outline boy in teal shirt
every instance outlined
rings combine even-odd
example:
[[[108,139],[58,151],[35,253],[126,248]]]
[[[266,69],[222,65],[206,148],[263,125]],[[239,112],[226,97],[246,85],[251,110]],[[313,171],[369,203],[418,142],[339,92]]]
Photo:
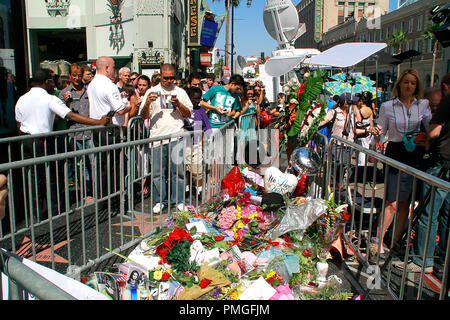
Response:
[[[223,126],[231,120],[239,117],[241,108],[239,93],[243,92],[243,87],[245,82],[242,76],[238,75],[233,75],[230,79],[229,83],[225,85],[219,85],[211,87],[203,96],[203,99],[199,105],[203,107],[207,110],[212,129],[213,128],[219,128]]]

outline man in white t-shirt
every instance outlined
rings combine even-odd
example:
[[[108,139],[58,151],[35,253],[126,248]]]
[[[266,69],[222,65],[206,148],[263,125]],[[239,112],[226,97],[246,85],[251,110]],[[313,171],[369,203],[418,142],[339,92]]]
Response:
[[[119,126],[123,126],[125,122],[125,114],[131,110],[131,107],[126,107],[126,104],[123,100],[119,91],[119,88],[115,85],[113,81],[115,77],[115,63],[113,59],[109,57],[100,57],[96,63],[97,70],[94,78],[91,82],[88,88],[88,93],[90,105],[90,118],[98,119],[105,115],[114,113],[112,121],[113,124]]]
[[[33,135],[52,132],[56,114],[61,118],[92,126],[97,125],[105,125],[112,119],[104,115],[98,119],[93,119],[86,117],[74,112],[69,108],[57,97],[48,93],[54,91],[55,84],[49,71],[40,69],[34,73],[32,81],[32,89],[27,93],[20,97],[15,108],[15,115],[19,132],[22,135]],[[57,153],[54,147],[55,143],[49,143],[46,139],[37,137],[33,139],[24,139],[22,142],[24,159],[36,158]],[[38,202],[39,216],[46,217],[45,213],[48,208],[46,192],[46,174],[45,165],[41,164],[36,166],[36,172],[37,190],[33,193],[32,197],[36,197]],[[48,177],[51,185],[50,190],[60,192],[64,192],[63,186],[66,185],[63,181],[59,181],[60,189],[56,189],[54,175],[52,172]],[[50,162],[51,171],[56,170],[54,162]],[[64,174],[60,172],[59,177],[60,179],[64,178]],[[60,199],[65,199],[63,195]]]
[[[33,85],[30,91],[19,98],[15,108],[15,116],[20,134],[31,135],[52,132],[56,114],[61,118],[88,125],[106,125],[111,119],[105,115],[95,119],[86,117],[74,112],[69,108],[57,97],[48,93],[54,91],[55,84],[48,70],[36,70],[32,81]]]
[[[171,64],[166,64],[161,67],[161,83],[156,86],[149,89],[142,100],[140,110],[140,114],[146,122],[146,124],[150,129],[150,136],[155,137],[176,134],[184,131],[184,118],[190,118],[193,106],[191,101],[185,90],[174,85],[175,77],[175,69]],[[170,192],[170,198],[171,204],[176,204],[178,210],[183,211],[185,207],[183,202],[185,190],[185,172],[182,160],[176,159],[169,154],[169,151],[177,150],[176,145],[183,142],[179,140],[172,142],[165,140],[160,142],[156,142],[150,145],[151,151],[148,147],[146,151],[151,153],[151,161],[153,176],[153,203],[156,203],[153,209],[154,213],[158,214],[167,206],[169,201],[166,193]],[[166,190],[166,170],[170,165],[171,190]]]
[[[131,110],[131,106],[127,106],[122,98],[118,87],[113,81],[115,78],[115,63],[112,58],[103,56],[99,58],[96,62],[97,71],[95,76],[89,85],[87,91],[90,105],[89,110],[90,117],[97,119],[104,115],[108,115],[112,116],[112,122],[113,126],[108,127],[106,131],[96,132],[93,135],[93,142],[95,147],[110,145],[122,142],[126,131],[124,126],[125,122],[125,114]],[[111,187],[110,192],[118,191],[120,187],[120,162],[122,150],[118,149],[116,150],[100,154],[97,171],[101,176],[102,186],[100,189],[102,197],[107,195],[109,186]],[[107,172],[108,166],[107,153],[110,153],[110,162],[109,173]],[[126,168],[125,161],[125,157],[123,157],[123,168]],[[108,174],[111,181],[108,186]]]

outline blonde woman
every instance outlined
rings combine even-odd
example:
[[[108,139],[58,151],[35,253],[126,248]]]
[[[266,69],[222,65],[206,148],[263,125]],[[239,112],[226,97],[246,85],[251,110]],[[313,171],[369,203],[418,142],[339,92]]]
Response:
[[[423,89],[418,72],[414,69],[406,69],[399,77],[392,92],[393,99],[381,104],[377,126],[372,131],[377,141],[388,136],[388,142],[385,154],[386,156],[410,166],[417,168],[424,153],[423,145],[425,141],[413,140],[422,127],[427,131],[431,117],[431,112],[428,100],[423,99]],[[386,202],[384,216],[379,218],[378,227],[377,242],[373,254],[379,251],[382,255],[386,252],[382,244],[386,233],[391,225],[397,210],[398,214],[397,223],[395,227],[394,242],[398,241],[403,233],[408,216],[413,185],[413,177],[401,172],[399,192],[397,200],[397,186],[399,171],[395,168],[389,166],[388,181],[386,188]]]

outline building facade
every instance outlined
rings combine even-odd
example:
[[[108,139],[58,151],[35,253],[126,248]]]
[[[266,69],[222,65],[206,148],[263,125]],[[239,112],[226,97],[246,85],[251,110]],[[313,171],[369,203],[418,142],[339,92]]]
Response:
[[[442,6],[448,3],[446,0],[420,0],[402,6],[398,9],[387,14],[382,15],[376,22],[364,18],[358,19],[352,19],[329,30],[323,34],[323,38],[319,46],[319,50],[325,50],[341,43],[348,42],[383,42],[388,43],[390,36],[398,30],[403,30],[406,34],[407,42],[402,45],[401,52],[412,50],[419,52],[419,55],[403,61],[400,65],[400,72],[405,69],[412,67],[418,70],[422,81],[425,87],[429,87],[431,83],[432,66],[433,66],[434,41],[430,39],[424,39],[423,35],[428,25],[430,16],[429,12],[434,6],[438,5]],[[387,91],[397,77],[397,69],[396,65],[385,63],[383,59],[379,60],[378,68],[373,57],[356,66],[357,71],[363,72],[367,75],[374,75],[378,69],[380,79]],[[447,57],[444,62],[444,50],[438,43],[435,62],[435,84],[438,84],[443,75],[449,71],[450,64]],[[397,53],[393,47],[388,46],[383,52],[393,56]]]
[[[27,58],[26,54],[24,33],[25,29],[23,0],[2,0],[0,3],[0,137],[15,135],[17,130],[14,113],[14,108],[18,97],[26,92],[27,88],[27,68],[26,64]],[[9,161],[2,158],[0,161]]]
[[[180,69],[186,69],[186,50],[185,46],[186,30],[186,2],[182,0],[25,0],[26,6],[26,23],[30,63],[30,71],[38,67],[44,62],[60,74],[66,72],[66,63],[81,62],[94,62],[99,56],[110,56],[114,58],[117,66],[128,66],[134,71],[150,74],[158,70],[160,63],[173,63]],[[58,68],[51,64],[55,61],[59,61]]]
[[[323,34],[335,26],[343,24],[348,21],[354,19],[360,19],[364,17],[369,19],[388,12],[389,8],[389,0],[372,0],[350,1],[326,0],[303,0],[296,6],[299,16],[300,23],[305,23],[306,27],[306,33],[297,39],[295,43],[295,48],[319,48],[319,44],[322,40]]]

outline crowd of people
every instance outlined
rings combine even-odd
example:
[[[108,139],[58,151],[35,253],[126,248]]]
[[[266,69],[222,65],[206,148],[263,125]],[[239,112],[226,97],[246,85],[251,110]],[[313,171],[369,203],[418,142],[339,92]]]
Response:
[[[381,104],[379,111],[373,106],[373,96],[368,92],[352,95],[348,92],[329,100],[329,109],[322,123],[320,131],[329,137],[336,136],[359,144],[368,149],[374,149],[377,144],[385,144],[385,156],[445,180],[449,182],[450,150],[449,108],[450,104],[450,73],[442,78],[441,87],[424,90],[417,69],[406,69],[400,75],[393,88],[392,99]],[[450,198],[448,190],[436,188],[433,203],[426,196],[431,187],[428,183],[421,183],[416,197],[421,201],[427,201],[425,208],[420,214],[412,253],[414,257],[406,263],[397,261],[393,265],[402,270],[405,269],[409,272],[422,272],[422,265],[425,273],[437,272],[442,275],[448,237],[448,217]],[[393,241],[397,244],[404,234],[410,214],[414,181],[412,176],[393,167],[388,169],[384,215],[379,215],[376,242],[370,245],[372,253],[385,259],[388,249],[385,244],[385,237],[390,227],[394,229]],[[356,167],[347,168],[350,154],[338,145],[334,154],[337,162],[348,172]],[[365,153],[358,153],[357,166],[367,166],[369,160]],[[433,258],[435,254],[435,243],[436,235],[440,236],[436,264]],[[427,255],[426,262],[422,261],[425,251]],[[428,247],[425,247],[428,232],[429,236]],[[397,211],[399,216],[395,219]],[[395,226],[391,225],[396,221]]]
[[[96,62],[95,70],[75,63],[70,66],[69,77],[61,76],[57,78],[47,69],[38,69],[30,80],[30,90],[18,100],[16,107],[16,118],[19,135],[33,135],[47,133],[51,131],[81,129],[96,125],[107,125],[107,130],[95,134],[90,130],[79,130],[69,134],[69,151],[88,149],[124,141],[130,120],[137,116],[142,116],[150,137],[166,136],[188,130],[200,130],[213,133],[229,121],[237,120],[242,114],[257,113],[270,108],[263,84],[259,81],[253,84],[248,83],[239,75],[234,75],[225,83],[217,80],[213,74],[192,73],[184,79],[178,78],[174,66],[167,64],[162,65],[159,72],[150,77],[130,70],[125,66],[116,71],[115,62],[111,57],[100,57]],[[152,188],[153,212],[158,213],[168,206],[169,202],[180,210],[185,208],[184,198],[186,183],[186,174],[192,175],[196,181],[195,192],[201,192],[202,166],[202,150],[200,141],[195,141],[186,152],[191,157],[181,164],[176,163],[169,154],[177,142],[162,141],[145,147],[147,175],[151,166],[153,177],[151,182],[147,180],[144,186],[146,196]],[[120,178],[117,169],[112,172],[107,171],[106,154],[111,153],[113,159],[119,159],[119,150],[104,153],[95,160],[93,154],[86,157],[83,172],[86,188],[84,201],[88,204],[94,202],[93,177],[93,165],[97,166],[98,179],[101,183],[99,194],[101,197],[118,190]],[[31,139],[24,143],[24,158],[37,157],[59,152],[44,147],[44,139]],[[76,169],[73,161],[68,161],[68,187],[76,185],[74,173]],[[45,173],[41,171],[38,175],[38,189],[45,193]],[[116,177],[109,183],[108,175]],[[37,150],[32,149],[37,140]],[[178,173],[167,176],[168,172]],[[172,190],[168,190],[169,180]],[[42,200],[47,198],[37,195]],[[186,164],[187,172],[183,169]],[[60,185],[65,185],[62,180]]]
[[[279,93],[277,103],[270,104],[266,96],[264,85],[260,80],[250,85],[241,75],[232,75],[226,83],[220,82],[211,74],[192,73],[184,80],[177,77],[174,65],[166,64],[161,66],[160,72],[150,77],[136,73],[125,67],[116,72],[114,59],[101,56],[96,63],[96,71],[75,63],[71,65],[69,78],[60,77],[56,84],[50,70],[40,69],[35,72],[30,82],[31,89],[18,100],[15,111],[19,134],[32,135],[64,129],[74,129],[97,125],[108,125],[108,129],[100,134],[93,134],[88,130],[69,134],[71,150],[79,150],[113,144],[123,137],[130,120],[140,115],[151,137],[169,136],[188,130],[200,130],[213,134],[227,123],[249,113],[278,115],[286,102],[285,93]],[[374,98],[368,91],[353,95],[347,93],[329,98],[327,114],[320,125],[320,131],[329,137],[335,136],[356,142],[366,148],[374,148],[375,144],[383,143],[387,145],[385,155],[400,162],[444,179],[449,180],[450,144],[449,116],[450,92],[450,73],[442,79],[440,88],[434,88],[424,91],[417,70],[407,69],[399,77],[393,88],[392,99],[381,104],[379,111],[374,105]],[[193,141],[186,153],[191,156],[183,164],[177,161],[168,153],[175,148],[175,142],[168,139],[153,143],[143,149],[148,163],[146,167],[152,170],[152,181],[146,181],[144,188],[146,195],[152,189],[153,213],[161,213],[169,204],[181,211],[185,209],[184,197],[188,173],[198,182],[194,187],[197,192],[201,191],[202,171],[202,154],[201,141]],[[425,273],[431,272],[434,264],[433,258],[434,248],[431,240],[425,249],[427,229],[431,227],[430,240],[440,235],[440,258],[445,257],[447,239],[449,195],[447,190],[437,189],[433,205],[429,204],[420,218],[413,250],[417,256],[406,264],[397,264],[397,268],[405,268],[415,273],[421,270],[423,252],[427,252]],[[379,219],[376,248],[381,254],[385,254],[384,237],[391,226],[398,210],[394,238],[398,240],[403,233],[410,212],[413,177],[390,167],[386,188],[385,215]],[[44,156],[44,142],[35,139],[24,141],[24,158]],[[106,156],[98,158],[99,177],[105,185],[107,181]],[[356,166],[367,166],[369,159],[364,153],[359,153]],[[2,175],[0,190],[3,204],[6,191],[6,180]],[[45,191],[45,173],[38,174],[37,183]],[[86,181],[92,181],[92,170],[87,166],[84,171]],[[119,187],[117,183],[112,186],[103,185],[101,190],[116,191]],[[349,162],[345,155],[334,154],[345,166]],[[93,201],[94,190],[88,190],[87,204]],[[424,182],[421,187],[424,195],[431,187]],[[94,160],[91,155],[86,162],[92,164]],[[69,181],[72,177],[72,167],[69,171]]]

